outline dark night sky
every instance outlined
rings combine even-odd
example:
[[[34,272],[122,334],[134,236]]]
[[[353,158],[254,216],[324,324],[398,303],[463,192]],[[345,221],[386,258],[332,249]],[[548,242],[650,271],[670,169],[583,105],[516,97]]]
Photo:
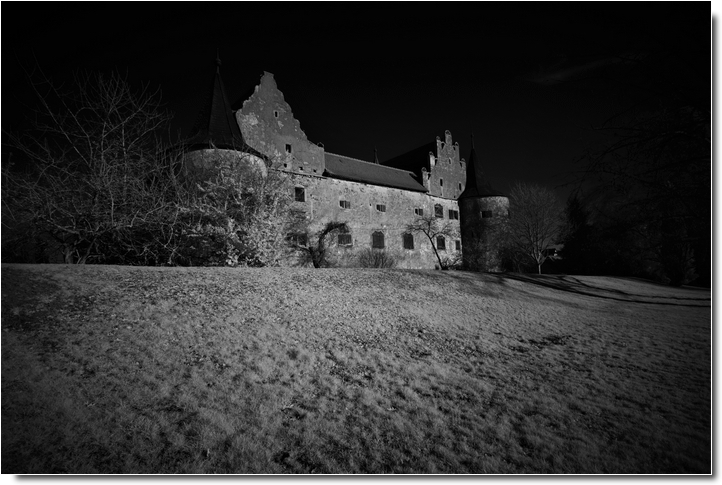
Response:
[[[553,187],[561,186],[567,173],[580,167],[573,161],[600,136],[590,128],[619,108],[601,81],[587,81],[618,67],[610,60],[622,54],[687,48],[694,67],[700,69],[702,89],[709,89],[711,8],[708,2],[672,3],[455,3],[198,3],[58,3],[46,4],[2,2],[2,129],[22,128],[20,103],[29,101],[20,64],[31,67],[34,55],[41,68],[54,79],[64,79],[74,69],[121,70],[134,81],[146,81],[162,90],[164,103],[175,113],[175,128],[188,131],[199,109],[199,96],[210,85],[217,48],[221,54],[223,78],[232,102],[257,84],[263,71],[271,71],[309,139],[332,152],[371,161],[375,145],[382,161],[417,147],[450,130],[468,160],[471,132],[484,168],[496,188],[506,192],[515,181],[537,182]],[[558,189],[563,198],[568,189]]]

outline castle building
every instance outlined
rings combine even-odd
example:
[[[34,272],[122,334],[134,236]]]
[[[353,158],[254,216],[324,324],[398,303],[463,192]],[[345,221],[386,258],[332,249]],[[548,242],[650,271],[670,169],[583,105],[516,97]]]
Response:
[[[422,233],[410,231],[408,226],[420,218],[433,216],[437,225],[447,225],[453,235],[432,238],[440,257],[445,261],[470,264],[481,259],[489,263],[483,269],[498,270],[497,258],[489,253],[488,221],[508,215],[508,199],[491,188],[482,171],[473,147],[468,164],[460,155],[459,142],[453,142],[451,133],[447,130],[443,137],[382,163],[375,156],[373,161],[366,161],[326,151],[324,147],[309,141],[270,72],[264,73],[254,90],[237,111],[233,112],[220,75],[220,60],[212,87],[187,144],[192,151],[192,164],[212,170],[219,149],[247,160],[249,164],[280,171],[292,181],[296,208],[306,212],[311,233],[320,230],[328,222],[345,222],[348,233],[339,234],[330,247],[337,265],[352,265],[359,252],[370,249],[383,250],[392,255],[400,268],[438,268],[438,261],[428,237]]]

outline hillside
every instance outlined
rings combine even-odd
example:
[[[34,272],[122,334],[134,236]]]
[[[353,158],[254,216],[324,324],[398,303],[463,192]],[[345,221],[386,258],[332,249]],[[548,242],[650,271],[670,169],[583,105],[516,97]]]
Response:
[[[2,473],[711,473],[711,315],[709,290],[666,287],[638,280],[614,278],[483,274],[413,270],[169,268],[44,265],[2,265]]]

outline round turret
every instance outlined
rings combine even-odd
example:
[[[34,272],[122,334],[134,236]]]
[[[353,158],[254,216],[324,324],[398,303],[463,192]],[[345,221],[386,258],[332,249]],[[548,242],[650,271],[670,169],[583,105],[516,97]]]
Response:
[[[501,271],[502,267],[501,254],[501,232],[505,221],[509,213],[509,199],[499,192],[493,190],[484,176],[479,163],[472,142],[472,147],[469,161],[467,165],[467,179],[465,189],[459,198],[460,227],[462,244],[464,266],[469,269],[480,271],[493,272]]]

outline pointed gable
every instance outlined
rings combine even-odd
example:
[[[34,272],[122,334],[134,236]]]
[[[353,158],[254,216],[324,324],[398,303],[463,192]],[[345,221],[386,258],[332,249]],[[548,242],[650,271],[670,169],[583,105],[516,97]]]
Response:
[[[204,101],[194,127],[187,142],[188,146],[201,146],[225,149],[246,150],[246,145],[232,110],[220,73],[220,60],[216,59],[217,67],[211,88]]]
[[[459,197],[459,199],[473,197],[505,196],[492,188],[489,183],[482,170],[481,165],[478,159],[472,141],[472,146],[469,160],[467,164],[466,175],[466,183],[464,191]]]

